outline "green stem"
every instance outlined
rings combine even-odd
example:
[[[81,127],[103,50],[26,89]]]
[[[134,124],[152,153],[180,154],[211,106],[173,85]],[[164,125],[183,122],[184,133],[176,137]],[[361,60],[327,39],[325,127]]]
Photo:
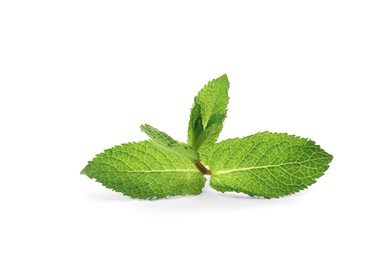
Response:
[[[196,167],[201,173],[205,175],[209,175],[211,174],[209,169],[208,169],[203,165],[202,165],[200,161],[194,161],[194,163]]]

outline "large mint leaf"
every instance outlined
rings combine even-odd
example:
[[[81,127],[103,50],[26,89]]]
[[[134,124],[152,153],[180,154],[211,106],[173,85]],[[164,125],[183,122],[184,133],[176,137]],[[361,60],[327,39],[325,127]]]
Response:
[[[147,134],[151,139],[153,141],[164,148],[179,155],[188,159],[193,162],[199,160],[199,156],[195,149],[184,143],[175,140],[167,134],[149,125],[145,124],[141,126],[141,130]]]
[[[274,198],[295,193],[303,189],[316,182],[316,179],[323,175],[328,168],[333,157],[322,149],[311,140],[302,138],[296,136],[285,134],[262,132],[241,139],[237,138],[224,141],[213,146],[207,156],[207,160],[210,167],[211,175],[210,185],[215,189],[222,192],[232,191],[245,193],[251,196],[259,196],[267,198]]]
[[[208,148],[216,142],[222,129],[224,120],[226,117],[227,109],[227,105],[229,101],[228,92],[229,86],[229,82],[226,74],[209,82],[203,89],[199,91],[198,95],[195,97],[193,106],[191,110],[188,131],[188,144],[196,149],[199,153],[203,162],[205,159],[205,155]]]
[[[204,186],[205,182],[205,177],[200,173],[192,162],[150,141],[144,141],[136,143],[127,143],[120,146],[116,146],[99,154],[80,172],[101,183],[106,187],[122,193],[131,197],[143,199],[161,198],[178,195],[199,194]]]

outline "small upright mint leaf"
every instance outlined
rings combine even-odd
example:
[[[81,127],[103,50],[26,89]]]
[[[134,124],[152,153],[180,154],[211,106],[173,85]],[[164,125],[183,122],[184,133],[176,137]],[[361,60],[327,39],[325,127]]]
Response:
[[[223,127],[223,123],[226,117],[227,107],[229,100],[228,94],[229,82],[226,74],[209,82],[203,89],[199,91],[198,95],[195,97],[193,106],[191,110],[188,131],[188,144],[196,149],[204,161],[207,149],[216,142]]]
[[[191,195],[200,194],[205,184],[205,177],[198,170],[192,162],[150,141],[142,141],[137,143],[128,143],[108,149],[98,155],[80,172],[101,183],[106,187],[134,198],[146,199],[161,198],[171,196],[193,194]]]
[[[303,189],[316,182],[317,178],[321,177],[328,168],[333,156],[327,153],[312,141],[310,140],[291,135],[265,132],[261,132],[247,137],[226,140],[214,145],[207,155],[207,160],[210,167],[211,175],[210,185],[215,189],[222,192],[232,191],[245,193],[251,196],[259,196],[267,198],[275,198],[295,193]]]
[[[188,159],[193,162],[197,161],[199,160],[199,156],[195,149],[184,143],[175,140],[167,134],[149,125],[145,124],[140,127],[142,131],[148,135],[152,141],[166,149]]]
[[[227,106],[229,99],[228,95],[229,83],[228,78],[226,74],[225,74],[220,77],[209,82],[204,88],[200,90],[198,94],[195,98],[195,102],[200,105],[201,110],[202,124],[204,129],[207,127],[211,119],[217,115],[223,115],[226,117]]]

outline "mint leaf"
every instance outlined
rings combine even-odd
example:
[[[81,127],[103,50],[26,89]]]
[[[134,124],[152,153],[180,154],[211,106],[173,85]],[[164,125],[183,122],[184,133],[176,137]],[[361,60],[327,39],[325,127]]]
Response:
[[[261,132],[247,137],[227,140],[214,145],[207,155],[207,159],[211,172],[211,176],[210,185],[215,189],[222,192],[232,191],[245,193],[251,196],[259,196],[267,198],[275,198],[297,192],[316,182],[316,179],[323,175],[328,168],[333,157],[322,149],[311,140],[291,135],[265,132]]]
[[[198,151],[203,161],[205,160],[205,154],[208,148],[216,142],[223,127],[223,123],[227,112],[227,105],[229,101],[228,92],[229,86],[229,82],[226,74],[209,82],[203,89],[199,91],[198,95],[195,97],[193,106],[191,110],[188,131],[188,144],[193,147]]]
[[[184,143],[175,140],[167,134],[149,125],[145,124],[141,126],[141,130],[145,133],[157,144],[168,150],[177,154],[180,156],[184,157],[193,162],[199,160],[199,156],[195,149]]]
[[[106,187],[122,193],[131,197],[143,199],[162,198],[170,196],[193,194],[200,194],[205,183],[205,177],[200,173],[192,162],[187,160],[175,153],[171,152],[152,142],[148,141],[144,141],[136,143],[127,143],[120,146],[116,146],[99,154],[80,172],[101,183]]]

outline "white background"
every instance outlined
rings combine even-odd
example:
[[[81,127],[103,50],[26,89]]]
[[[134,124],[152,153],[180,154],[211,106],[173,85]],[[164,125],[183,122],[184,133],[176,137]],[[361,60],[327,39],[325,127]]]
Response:
[[[189,4],[183,1],[0,1],[0,141],[1,259],[355,259],[390,259],[389,244],[389,122],[390,52],[390,5],[388,1],[198,1]],[[194,96],[208,81],[226,73],[231,84],[228,116],[220,140],[248,135],[260,131],[285,132],[311,138],[335,157],[327,173],[307,190],[295,195],[273,200],[258,199],[236,194],[221,194],[206,186],[202,195],[149,201],[134,200],[107,189],[79,173],[89,160],[104,149],[122,143],[147,139],[139,129],[139,124],[148,123],[168,133],[178,140],[185,141],[189,112]]]

